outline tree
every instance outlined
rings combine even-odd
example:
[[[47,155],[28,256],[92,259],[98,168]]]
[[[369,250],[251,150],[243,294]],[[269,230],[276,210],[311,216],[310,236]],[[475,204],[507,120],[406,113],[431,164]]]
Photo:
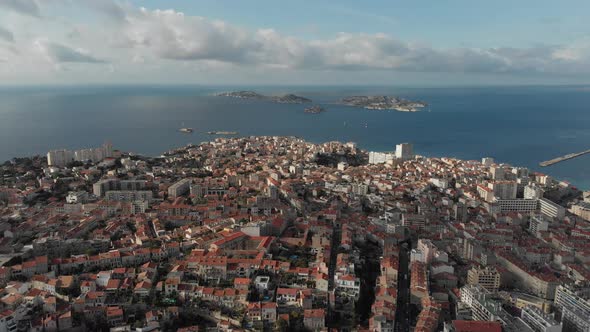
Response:
[[[300,315],[299,311],[294,310],[290,312],[290,317],[293,319],[297,319],[301,316]]]
[[[132,221],[128,221],[126,224],[127,227],[134,235],[137,231],[137,229],[135,225]]]
[[[84,163],[80,161],[72,161],[66,164],[67,169],[68,168],[79,167],[84,166]]]
[[[84,252],[86,255],[91,256],[98,255],[98,250],[91,248],[89,248],[84,251]]]
[[[171,231],[175,229],[176,227],[172,221],[165,221],[164,226],[165,230],[167,231]]]
[[[275,324],[275,330],[283,332],[283,331],[287,331],[288,325],[288,321],[282,318],[281,318],[277,320]]]

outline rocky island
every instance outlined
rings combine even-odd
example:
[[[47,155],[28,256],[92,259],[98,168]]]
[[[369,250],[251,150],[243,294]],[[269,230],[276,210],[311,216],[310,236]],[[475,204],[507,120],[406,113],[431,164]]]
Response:
[[[245,99],[262,100],[274,102],[278,103],[291,104],[296,104],[309,103],[313,101],[310,99],[292,94],[286,94],[282,96],[266,96],[253,91],[237,91],[233,92],[225,92],[217,94],[217,96],[226,97],[238,98]]]
[[[217,94],[216,96],[227,97],[237,98],[248,99],[266,99],[267,97],[263,95],[257,93],[253,91],[236,91],[232,92],[225,92]]]
[[[426,102],[408,100],[397,97],[389,96],[352,96],[341,99],[340,103],[345,105],[373,110],[394,110],[402,112],[417,112],[419,108],[427,106]]]
[[[278,103],[288,103],[292,104],[309,103],[313,100],[303,97],[292,94],[286,94],[286,95],[275,97],[270,97],[271,100]]]
[[[305,113],[316,114],[324,112],[325,110],[323,107],[317,105],[309,107],[304,110]]]

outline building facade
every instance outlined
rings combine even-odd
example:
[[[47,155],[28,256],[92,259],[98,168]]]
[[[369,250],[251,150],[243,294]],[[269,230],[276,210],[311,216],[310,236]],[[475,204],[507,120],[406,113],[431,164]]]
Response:
[[[551,218],[562,219],[565,217],[565,208],[549,200],[544,198],[540,198],[539,200],[539,204],[540,212],[546,216]]]
[[[554,318],[548,315],[535,306],[527,306],[521,310],[521,318],[533,331],[538,332],[562,332],[562,324],[558,323]]]
[[[414,157],[413,146],[412,144],[408,143],[402,143],[397,145],[396,146],[396,150],[395,154],[396,158],[405,160],[410,159]]]
[[[590,332],[590,301],[579,292],[572,287],[561,285],[557,287],[554,303],[556,309],[561,315],[561,321],[565,331],[584,332]]]
[[[501,276],[497,269],[493,267],[477,267],[473,266],[468,272],[467,283],[470,285],[478,285],[484,288],[488,291],[493,293],[497,292],[500,286]]]

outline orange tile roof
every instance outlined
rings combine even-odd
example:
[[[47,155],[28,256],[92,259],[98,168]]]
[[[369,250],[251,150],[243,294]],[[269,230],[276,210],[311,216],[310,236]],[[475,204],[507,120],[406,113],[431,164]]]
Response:
[[[456,332],[502,332],[502,326],[500,322],[476,321],[454,320],[452,324]]]

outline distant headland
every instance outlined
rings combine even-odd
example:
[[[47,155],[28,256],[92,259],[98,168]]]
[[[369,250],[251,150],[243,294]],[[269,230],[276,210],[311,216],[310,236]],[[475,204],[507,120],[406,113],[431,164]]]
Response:
[[[233,92],[225,92],[217,94],[216,96],[237,98],[246,99],[261,100],[287,104],[295,104],[310,103],[313,101],[310,99],[292,94],[287,94],[280,96],[266,96],[253,91],[235,91]]]

